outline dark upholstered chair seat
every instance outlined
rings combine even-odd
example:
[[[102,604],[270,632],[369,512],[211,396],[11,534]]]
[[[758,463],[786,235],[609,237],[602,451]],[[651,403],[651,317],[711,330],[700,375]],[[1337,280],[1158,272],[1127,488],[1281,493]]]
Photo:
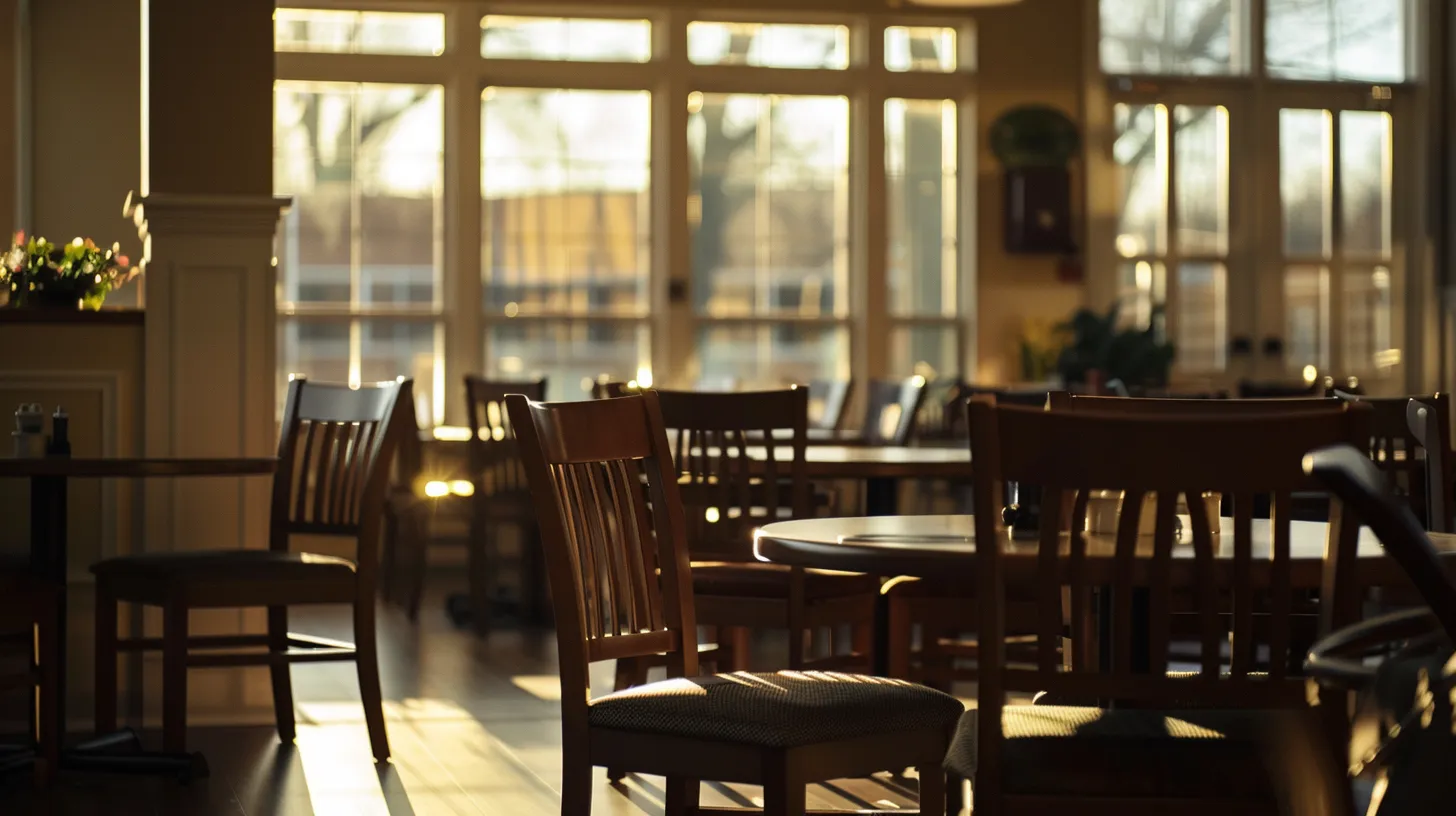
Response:
[[[1287,750],[1294,732],[1311,724],[1303,711],[1156,711],[1045,705],[1022,705],[1003,708],[1003,784],[1007,794],[1075,795],[1139,797],[1268,799],[1274,795],[1266,767],[1272,756]],[[962,719],[946,759],[946,769],[973,780],[978,762],[977,711],[971,709]]]
[[[595,727],[785,748],[880,734],[938,729],[949,732],[965,709],[953,696],[900,680],[839,673],[782,671],[775,673],[737,673],[665,680],[613,693],[590,703],[589,722]]]
[[[213,550],[188,552],[152,553],[108,559],[92,566],[91,571],[101,580],[111,584],[120,600],[157,604],[184,599],[192,606],[259,605],[246,587],[266,587],[272,590],[296,588],[299,597],[289,599],[288,603],[338,603],[353,598],[355,582],[355,564],[348,559],[318,554],[264,550]]]
[[[701,596],[727,595],[741,597],[770,598],[787,598],[791,568],[785,565],[760,562],[747,563],[694,561],[691,566],[695,594]],[[878,577],[864,574],[824,570],[805,570],[805,600],[844,597],[878,592],[880,584]]]

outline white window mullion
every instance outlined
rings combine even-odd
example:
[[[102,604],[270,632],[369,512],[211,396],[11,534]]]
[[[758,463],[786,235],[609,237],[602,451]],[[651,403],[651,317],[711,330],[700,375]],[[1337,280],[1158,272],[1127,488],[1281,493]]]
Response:
[[[870,379],[887,377],[890,367],[890,330],[888,268],[888,195],[885,154],[885,106],[886,98],[884,39],[885,19],[877,16],[865,20],[859,28],[859,65],[868,69],[865,80],[851,97],[850,162],[852,239],[850,244],[852,292],[851,311],[856,321],[851,333],[851,368],[861,397]]]
[[[481,88],[477,80],[480,35],[479,18],[468,6],[449,17],[454,50],[450,53],[452,70],[446,86],[444,179],[445,223],[445,274],[442,289],[445,329],[444,360],[437,363],[437,405],[443,403],[445,420],[451,424],[464,424],[466,407],[453,386],[466,374],[478,374],[486,371],[485,333],[483,329],[481,267]]]

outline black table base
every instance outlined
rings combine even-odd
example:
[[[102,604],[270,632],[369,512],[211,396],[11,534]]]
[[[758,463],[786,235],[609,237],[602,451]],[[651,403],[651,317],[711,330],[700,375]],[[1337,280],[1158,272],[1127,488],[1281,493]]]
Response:
[[[174,754],[141,751],[141,738],[133,729],[125,729],[94,738],[60,751],[60,770],[100,773],[174,776],[183,783],[208,777],[210,770],[204,756],[200,753]],[[0,749],[0,775],[33,770],[40,757],[35,748],[20,746]]]

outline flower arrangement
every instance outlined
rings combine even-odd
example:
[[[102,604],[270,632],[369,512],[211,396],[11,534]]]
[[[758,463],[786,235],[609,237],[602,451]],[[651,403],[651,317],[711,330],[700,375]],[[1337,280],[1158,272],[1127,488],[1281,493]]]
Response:
[[[0,261],[0,292],[8,292],[10,306],[15,309],[36,306],[98,310],[108,295],[140,273],[120,251],[119,243],[104,251],[90,239],[77,238],[60,247],[41,237],[26,238],[22,231],[15,235],[14,244]]]

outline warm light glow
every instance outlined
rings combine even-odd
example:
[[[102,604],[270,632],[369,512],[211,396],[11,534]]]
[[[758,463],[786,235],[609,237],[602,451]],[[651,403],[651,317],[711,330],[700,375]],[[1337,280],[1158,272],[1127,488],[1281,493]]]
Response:
[[[440,481],[429,481],[425,487],[425,496],[433,498],[440,498],[450,494],[450,487],[446,482]]]
[[[455,495],[465,497],[472,496],[475,491],[475,486],[471,481],[465,480],[451,480],[448,484],[448,488],[449,492]]]
[[[639,367],[637,373],[636,382],[640,388],[651,388],[653,384],[653,376],[650,368],[646,367]]]
[[[519,314],[519,305],[515,302],[508,302],[504,308],[504,313],[506,317],[511,318],[517,317]]]
[[[718,508],[714,507],[708,507],[705,511],[705,520],[709,523],[717,523],[720,519],[720,512]]]
[[[1306,365],[1303,370],[1303,378],[1306,384],[1315,382],[1318,376],[1317,368],[1313,365]]]
[[[432,431],[432,435],[436,440],[447,441],[468,441],[471,437],[471,432],[468,427],[454,426],[437,426]]]

